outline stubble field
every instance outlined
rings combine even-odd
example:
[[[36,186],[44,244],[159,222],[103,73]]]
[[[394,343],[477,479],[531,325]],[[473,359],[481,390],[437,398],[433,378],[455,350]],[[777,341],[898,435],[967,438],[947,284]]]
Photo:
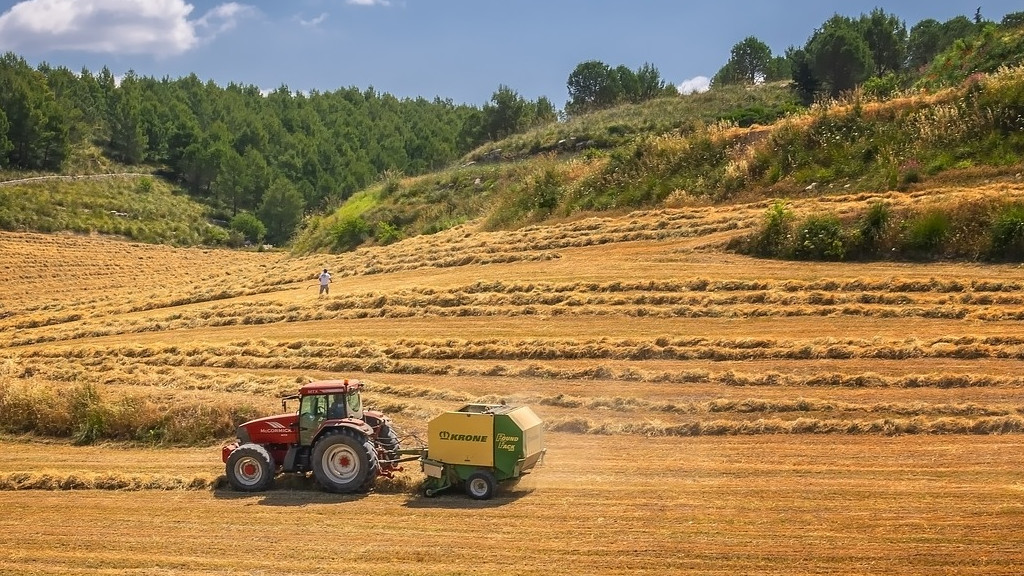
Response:
[[[945,263],[802,263],[755,260],[724,252],[724,242],[756,225],[768,203],[669,209],[486,234],[468,227],[349,254],[291,258],[278,254],[166,248],[88,237],[0,233],[0,399],[7,432],[0,441],[0,574],[780,574],[1017,574],[1024,564],[1024,406],[1022,388],[1024,270],[1016,265]],[[364,496],[323,494],[310,481],[288,478],[265,494],[244,495],[223,487],[219,448],[240,416],[277,412],[280,398],[311,378],[354,377],[367,380],[366,402],[390,414],[411,443],[434,414],[476,400],[527,403],[545,420],[548,454],[542,467],[489,502],[476,502],[456,492],[432,499],[418,497],[416,465]],[[892,203],[913,203],[948,195],[1022,195],[1019,183],[885,196]],[[858,210],[878,196],[853,195],[793,202],[797,211]],[[92,445],[79,445],[83,393],[105,421],[90,428]],[[335,274],[330,297],[317,298],[314,275],[325,266]]]

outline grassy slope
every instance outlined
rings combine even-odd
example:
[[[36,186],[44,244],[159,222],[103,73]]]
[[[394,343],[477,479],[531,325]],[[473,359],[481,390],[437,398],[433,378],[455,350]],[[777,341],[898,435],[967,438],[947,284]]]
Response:
[[[1019,173],[1024,141],[1020,134],[1020,113],[1024,108],[1024,67],[975,78],[969,83],[936,93],[913,92],[882,102],[868,101],[856,95],[845,101],[816,106],[803,113],[790,115],[768,126],[739,127],[727,122],[703,124],[700,115],[704,107],[691,108],[693,129],[631,136],[603,151],[592,148],[570,154],[546,154],[512,162],[471,164],[407,181],[382,184],[376,201],[346,212],[350,220],[357,211],[371,231],[380,221],[398,228],[407,236],[428,233],[480,217],[489,229],[513,227],[573,216],[581,212],[633,209],[698,201],[726,205],[737,200],[858,191],[877,192],[910,186],[927,187],[929,179],[961,172],[965,183],[977,178],[979,166],[1010,174]],[[308,230],[299,235],[302,254],[332,247],[330,243],[310,239]],[[590,119],[609,127],[621,109]],[[774,95],[773,88],[749,90],[751,94]],[[664,106],[664,101],[646,104],[648,110]],[[339,215],[328,215],[323,222],[339,222]]]
[[[145,174],[113,173],[108,175],[63,176],[40,176],[8,175],[7,182],[0,182],[0,229],[48,232],[66,231],[121,236],[138,241],[176,245],[193,245],[215,242],[222,233],[208,222],[206,208],[186,196],[179,194],[167,181]]]
[[[430,233],[477,218],[489,229],[511,227],[574,216],[580,212],[630,209],[711,201],[726,204],[733,200],[855,191],[877,192],[914,185],[920,188],[937,175],[962,172],[964,182],[984,180],[991,171],[1016,174],[1024,148],[1020,120],[1024,107],[1024,73],[1020,66],[1024,29],[990,26],[974,39],[956,43],[937,58],[917,84],[917,90],[878,104],[856,94],[846,102],[831,103],[800,113],[785,86],[729,87],[706,93],[619,107],[545,126],[482,147],[467,156],[466,165],[408,181],[384,182],[373,203],[363,203],[358,209],[319,218],[299,234],[298,253],[325,251],[353,245],[336,241],[342,221],[361,218],[366,231],[360,238],[385,243],[397,237]],[[374,231],[381,226],[399,232],[384,239]]]

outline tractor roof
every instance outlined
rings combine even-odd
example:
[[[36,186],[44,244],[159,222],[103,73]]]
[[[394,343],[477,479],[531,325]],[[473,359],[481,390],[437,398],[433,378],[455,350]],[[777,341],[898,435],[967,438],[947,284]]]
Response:
[[[308,395],[330,393],[346,393],[352,390],[358,390],[363,387],[363,383],[359,380],[343,379],[345,380],[324,380],[311,382],[301,387],[299,393],[304,396]]]

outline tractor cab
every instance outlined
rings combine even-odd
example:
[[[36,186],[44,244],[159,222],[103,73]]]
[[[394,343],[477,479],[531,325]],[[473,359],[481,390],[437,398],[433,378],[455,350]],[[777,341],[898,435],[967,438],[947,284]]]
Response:
[[[297,395],[287,396],[281,401],[286,410],[288,400],[299,400],[298,421],[300,446],[309,446],[315,438],[317,432],[325,422],[349,419],[363,421],[364,417],[360,391],[363,383],[357,381],[320,381],[303,386]]]

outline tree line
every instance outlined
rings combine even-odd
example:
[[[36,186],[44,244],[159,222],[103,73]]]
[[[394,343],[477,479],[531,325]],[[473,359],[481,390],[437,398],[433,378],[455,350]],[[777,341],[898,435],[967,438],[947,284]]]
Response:
[[[856,18],[835,14],[815,30],[802,47],[790,46],[782,56],[773,55],[769,46],[754,36],[747,37],[732,47],[729,61],[712,78],[712,87],[740,83],[751,84],[781,80],[792,80],[792,86],[807,104],[820,96],[835,97],[858,86],[864,86],[867,91],[885,95],[920,78],[934,58],[955,44],[992,31],[997,25],[984,19],[979,8],[972,19],[961,15],[942,22],[932,19],[925,19],[907,29],[905,22],[879,8]],[[998,26],[1013,27],[1024,25],[1024,12],[1014,12],[1003,17]]]
[[[306,212],[331,208],[386,173],[416,175],[443,168],[483,143],[557,119],[557,111],[546,97],[530,102],[505,85],[498,88],[490,102],[481,107],[454,103],[450,100],[402,99],[372,89],[343,88],[334,91],[301,93],[282,86],[266,94],[254,86],[203,82],[194,74],[178,79],[143,77],[131,72],[118,79],[105,67],[97,73],[41,64],[35,69],[13,52],[0,56],[0,169],[59,172],[73,160],[74,150],[97,145],[104,156],[127,166],[149,165],[213,208],[215,218],[229,220],[243,213],[257,216],[265,227],[268,241],[285,242]]]

